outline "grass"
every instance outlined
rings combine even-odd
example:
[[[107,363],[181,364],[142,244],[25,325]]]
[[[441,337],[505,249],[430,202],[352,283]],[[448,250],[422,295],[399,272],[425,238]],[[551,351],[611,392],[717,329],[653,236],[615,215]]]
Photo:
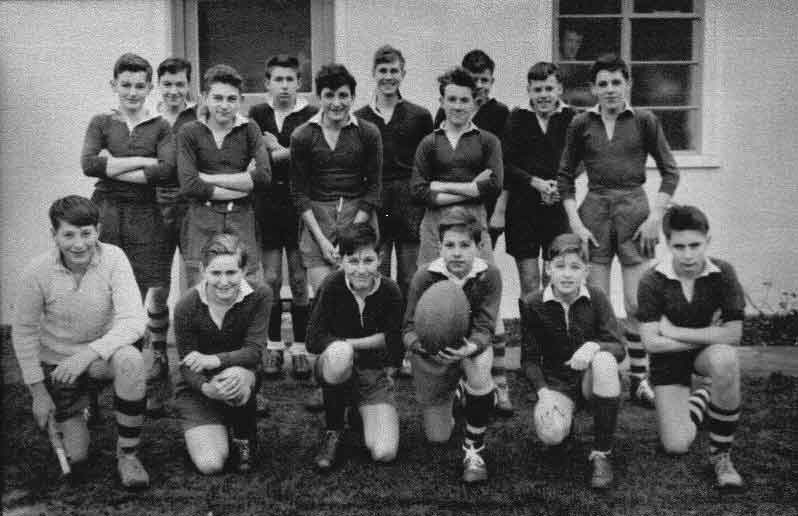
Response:
[[[307,385],[288,379],[266,384],[272,414],[259,422],[259,439],[264,449],[259,463],[249,475],[230,473],[208,478],[197,473],[188,461],[178,422],[169,417],[146,424],[142,459],[151,474],[152,488],[141,492],[128,492],[118,485],[113,454],[115,438],[110,392],[106,391],[102,399],[104,425],[93,433],[93,455],[89,466],[69,481],[59,479],[58,466],[43,434],[34,428],[27,390],[19,383],[7,384],[3,390],[2,428],[3,514],[92,515],[130,515],[161,514],[194,516],[251,515],[586,515],[798,515],[798,486],[794,478],[798,455],[798,378],[774,373],[764,377],[745,377],[743,417],[733,458],[749,485],[742,493],[721,493],[712,486],[713,476],[706,462],[707,440],[702,433],[688,456],[674,458],[659,452],[653,412],[625,403],[620,414],[614,457],[616,484],[608,493],[594,493],[586,486],[590,468],[586,458],[591,446],[591,418],[581,412],[575,420],[575,437],[557,449],[545,449],[532,434],[530,389],[516,377],[511,377],[512,395],[519,409],[513,418],[494,422],[489,430],[487,459],[491,475],[488,483],[470,488],[459,482],[461,453],[459,431],[446,446],[436,447],[425,443],[410,381],[400,380],[397,393],[401,417],[401,443],[398,461],[388,465],[373,465],[355,433],[346,435],[344,450],[345,459],[331,474],[319,475],[311,465],[324,418],[304,411],[300,402],[310,391]]]

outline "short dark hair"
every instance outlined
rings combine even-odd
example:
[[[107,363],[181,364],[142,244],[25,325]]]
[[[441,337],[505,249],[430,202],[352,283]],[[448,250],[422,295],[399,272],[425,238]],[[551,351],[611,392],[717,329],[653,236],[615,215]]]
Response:
[[[234,87],[242,93],[243,85],[243,78],[236,69],[228,65],[222,64],[218,64],[209,68],[205,73],[203,79],[204,92],[208,92],[214,83],[218,83],[227,84]]]
[[[611,72],[620,71],[625,79],[628,81],[630,77],[629,68],[626,62],[621,58],[614,54],[608,54],[598,57],[597,60],[591,65],[590,72],[591,82],[595,83],[597,74],[601,71],[606,71]]]
[[[376,252],[378,245],[378,238],[376,232],[372,226],[365,222],[349,225],[339,232],[338,239],[339,250],[341,256],[351,255],[359,249],[366,247],[373,248]]]
[[[165,73],[176,74],[185,71],[187,79],[190,83],[191,79],[192,66],[189,60],[178,57],[170,57],[160,63],[157,69],[157,78],[160,79]]]
[[[152,67],[148,61],[137,54],[131,53],[125,53],[116,60],[113,69],[113,76],[115,80],[122,72],[146,72],[146,81],[151,83],[152,79],[153,71]]]
[[[480,73],[486,70],[493,74],[495,69],[495,63],[485,52],[479,49],[476,49],[469,52],[463,57],[461,65],[467,70],[472,73]]]
[[[397,59],[400,63],[403,70],[405,66],[405,60],[401,51],[393,46],[386,44],[377,49],[374,55],[372,69],[375,69],[379,64],[386,63],[391,63]]]
[[[49,216],[53,230],[58,230],[62,221],[79,227],[86,226],[97,226],[99,222],[99,209],[95,203],[88,198],[77,195],[71,195],[57,199],[52,203],[49,209]]]
[[[707,217],[698,207],[687,205],[674,205],[666,210],[662,222],[662,229],[666,239],[670,239],[671,235],[673,231],[696,231],[706,235],[709,231],[709,222]]]
[[[558,257],[564,256],[568,254],[576,254],[584,263],[588,263],[589,257],[586,249],[580,236],[574,233],[564,233],[557,236],[550,245],[548,251],[548,260],[551,261]]]
[[[484,228],[475,215],[462,206],[454,206],[444,209],[438,224],[439,241],[443,241],[445,232],[453,229],[457,230],[461,230],[468,233],[477,245],[481,242],[482,233]]]
[[[238,255],[238,266],[243,269],[247,265],[248,259],[248,252],[246,246],[237,234],[230,232],[222,232],[212,235],[206,242],[201,251],[201,258],[203,266],[206,268],[215,257],[225,255]]]
[[[300,65],[297,57],[286,54],[278,54],[271,57],[266,61],[265,70],[265,78],[270,80],[272,67],[281,67],[293,69],[296,73],[298,78],[300,75]]]
[[[345,66],[337,63],[331,63],[322,66],[316,74],[314,82],[315,82],[316,94],[320,95],[323,89],[328,88],[334,91],[343,86],[348,86],[352,95],[355,95],[356,84],[356,80],[350,73]]]
[[[536,81],[545,81],[549,76],[554,75],[558,83],[562,83],[562,76],[559,68],[555,63],[542,61],[531,66],[527,74],[527,82]]]
[[[473,96],[476,89],[476,83],[470,73],[464,67],[455,67],[438,77],[439,89],[440,95],[443,96],[446,86],[451,85],[461,86],[470,88]]]

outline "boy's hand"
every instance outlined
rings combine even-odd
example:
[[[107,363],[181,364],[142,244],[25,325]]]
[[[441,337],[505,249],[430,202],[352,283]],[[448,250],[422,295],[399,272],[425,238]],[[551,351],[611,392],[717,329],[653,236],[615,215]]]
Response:
[[[279,142],[276,136],[268,131],[264,131],[263,136],[268,150],[272,151],[276,150],[285,149]]]
[[[221,362],[217,355],[207,355],[200,353],[197,351],[192,351],[181,360],[181,364],[186,366],[192,371],[198,373],[204,370],[216,369],[221,366]]]
[[[71,384],[77,380],[79,376],[83,374],[91,363],[100,356],[90,347],[65,359],[53,370],[52,375],[53,380],[64,383]]]
[[[596,247],[600,246],[598,242],[589,229],[588,230],[580,220],[578,223],[573,223],[571,224],[573,232],[577,234],[581,239],[586,251],[588,251],[591,244]]]
[[[331,264],[336,266],[339,260],[337,245],[335,246],[326,238],[323,236],[319,242],[319,246],[321,250],[323,258]]]
[[[659,234],[661,222],[660,218],[653,211],[642,224],[638,227],[633,236],[633,240],[640,240],[640,249],[642,254],[646,257],[654,257],[656,247],[659,242]]]
[[[673,339],[674,331],[676,327],[666,316],[662,316],[659,322],[659,331],[662,336]]]
[[[240,376],[234,373],[222,372],[211,379],[210,383],[213,384],[222,399],[227,401],[239,397],[242,393],[242,382]]]
[[[463,344],[461,347],[457,348],[448,347],[438,352],[437,357],[439,360],[445,363],[453,363],[461,361],[461,360],[470,356],[477,350],[477,345],[474,343],[469,341],[465,338],[463,338]]]
[[[487,180],[490,180],[491,176],[493,175],[493,171],[490,169],[485,169],[476,176],[473,181],[475,183]]]
[[[354,224],[363,223],[368,222],[369,218],[369,214],[366,212],[362,210],[358,210],[353,221]]]
[[[56,408],[50,395],[43,387],[33,395],[32,406],[32,412],[37,425],[42,429],[46,427],[50,415],[54,413]]]
[[[569,360],[564,363],[576,371],[582,371],[588,368],[594,356],[600,350],[600,346],[597,342],[587,341],[580,348],[575,351]]]
[[[103,149],[98,153],[98,157],[112,158],[113,156],[108,149]]]
[[[219,390],[218,382],[210,381],[202,384],[201,389],[202,393],[207,397],[215,400],[224,401],[224,397]]]

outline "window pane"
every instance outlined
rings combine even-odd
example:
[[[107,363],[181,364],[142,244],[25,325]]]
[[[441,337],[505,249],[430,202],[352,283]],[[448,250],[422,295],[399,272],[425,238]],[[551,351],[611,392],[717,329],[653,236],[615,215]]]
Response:
[[[698,116],[696,110],[656,110],[654,112],[660,120],[665,134],[672,150],[695,150],[695,145],[691,143],[694,139],[697,132],[697,127]]]
[[[576,19],[562,19],[560,26],[560,60],[566,61],[577,60],[594,61],[598,56],[608,53],[620,54],[620,19],[600,19],[578,18]],[[581,39],[581,44],[577,44]]]
[[[693,12],[693,0],[635,0],[635,5],[634,10],[638,13],[669,12]]]
[[[632,20],[632,60],[639,61],[662,60],[678,60],[689,61],[693,59],[693,20],[686,20],[673,19],[669,20]]]
[[[559,4],[560,8],[560,14],[616,14],[621,12],[621,0],[560,0]]]
[[[590,65],[560,64],[560,69],[563,79],[563,87],[564,91],[563,98],[565,102],[575,107],[588,107],[596,104],[596,100],[590,91],[590,85],[591,81],[589,75]]]
[[[693,87],[695,67],[688,65],[632,65],[632,72],[633,85],[632,90],[632,104],[642,106],[676,106],[689,105],[698,102],[693,97]]]
[[[244,92],[263,92],[264,65],[267,58],[278,53],[295,54],[300,60],[301,66],[300,73],[304,79],[302,91],[311,91],[311,41],[310,0],[287,1],[283,0],[229,0],[222,2],[210,0],[199,0],[198,5],[198,26],[200,77],[212,65],[222,63],[234,66],[245,78]]]

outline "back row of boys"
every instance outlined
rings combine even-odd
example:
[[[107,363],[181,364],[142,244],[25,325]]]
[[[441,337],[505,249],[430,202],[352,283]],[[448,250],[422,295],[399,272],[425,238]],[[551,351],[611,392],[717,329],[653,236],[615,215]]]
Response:
[[[662,214],[678,183],[678,172],[659,123],[649,112],[628,107],[629,71],[619,58],[598,60],[592,70],[593,90],[600,104],[574,121],[574,112],[559,100],[563,87],[555,64],[538,62],[527,74],[530,105],[513,111],[489,96],[495,64],[481,50],[468,53],[461,67],[440,77],[441,109],[435,126],[428,111],[402,98],[398,88],[405,74],[404,59],[397,49],[383,46],[375,55],[373,71],[377,89],[369,104],[351,115],[356,81],[341,64],[323,66],[314,79],[321,106],[319,113],[297,97],[298,60],[278,55],[266,64],[266,85],[272,100],[251,108],[250,120],[239,115],[242,79],[233,68],[217,64],[205,74],[203,110],[186,103],[191,66],[183,59],[168,59],[157,68],[163,98],[159,114],[149,115],[143,105],[151,86],[152,67],[139,57],[128,53],[116,61],[112,86],[120,100],[119,110],[92,118],[82,151],[84,173],[99,178],[93,200],[99,205],[103,241],[119,245],[127,254],[149,313],[149,333],[155,357],[151,379],[166,376],[165,342],[169,319],[166,303],[173,252],[179,245],[191,285],[199,278],[202,247],[210,236],[225,230],[237,233],[254,256],[247,273],[258,275],[261,249],[267,283],[280,292],[282,248],[287,248],[294,302],[291,310],[300,343],[309,313],[304,270],[315,293],[339,260],[336,235],[354,222],[379,226],[384,257],[396,248],[399,286],[405,298],[417,264],[433,263],[442,252],[439,228],[449,205],[458,205],[484,229],[482,256],[491,259],[487,228],[501,229],[506,214],[507,250],[517,258],[524,297],[540,287],[540,251],[546,259],[552,239],[570,228],[590,248],[591,282],[598,287],[583,295],[589,299],[608,290],[611,259],[617,254],[621,263],[628,314],[636,314],[637,284],[657,242]],[[474,391],[469,380],[464,385],[466,404],[484,405],[495,384],[498,408],[512,413],[503,366],[503,330],[498,317],[492,341],[494,378]],[[485,423],[482,410],[478,425],[467,424],[464,480],[483,480],[486,472],[481,455]],[[644,380],[645,355],[639,342],[632,352],[633,397],[650,402],[653,396]],[[280,368],[280,303],[273,304],[266,368]],[[663,177],[653,210],[641,186],[645,179],[644,162],[651,153]],[[606,450],[597,449],[592,455],[595,487],[603,487],[611,481]],[[595,342],[586,342],[571,359],[573,369],[583,369],[602,355]],[[589,194],[577,211],[574,182],[581,161],[588,171]],[[595,411],[611,430],[617,409],[617,392]],[[310,375],[306,355],[293,351],[295,374]],[[461,351],[449,359],[477,359],[487,343]],[[543,401],[548,389],[531,374]],[[565,311],[565,333],[575,312]],[[422,352],[405,338],[408,349]],[[177,133],[176,157],[171,135]],[[172,169],[176,160],[179,188]]]

